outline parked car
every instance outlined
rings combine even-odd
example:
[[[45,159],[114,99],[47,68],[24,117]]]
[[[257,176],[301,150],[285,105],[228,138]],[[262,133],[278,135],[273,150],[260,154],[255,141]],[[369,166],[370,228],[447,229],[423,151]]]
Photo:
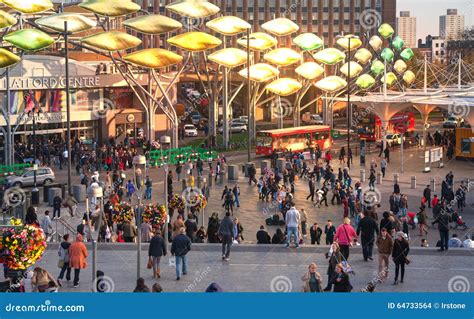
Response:
[[[196,128],[193,124],[187,124],[185,125],[184,126],[184,135],[187,137],[193,137],[198,136],[198,132]]]
[[[401,143],[401,138],[400,134],[396,133],[394,134],[387,134],[386,137],[386,141],[388,145],[400,145]],[[381,139],[377,141],[377,144],[380,145],[383,143],[383,140]]]
[[[31,167],[22,174],[18,176],[11,176],[7,177],[7,186],[17,186],[21,187],[26,186],[34,186],[34,171]],[[55,181],[55,175],[52,169],[48,167],[39,167],[36,171],[36,179],[37,185],[47,185]]]
[[[302,116],[302,121],[304,124],[317,125],[323,125],[323,120],[321,116],[317,114],[309,114],[307,113]]]
[[[455,128],[457,127],[459,123],[457,118],[453,116],[449,116],[443,123],[443,128]]]
[[[230,128],[230,132],[235,133],[242,133],[247,131],[247,125],[246,125],[242,123],[232,123]],[[223,127],[220,127],[219,130],[220,133],[223,133]]]
[[[238,119],[243,123],[246,125],[248,125],[249,121],[248,116],[239,116],[239,117]]]

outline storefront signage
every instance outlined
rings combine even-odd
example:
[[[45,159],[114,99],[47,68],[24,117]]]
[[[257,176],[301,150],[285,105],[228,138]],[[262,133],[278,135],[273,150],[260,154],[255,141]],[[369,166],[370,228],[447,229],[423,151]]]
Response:
[[[64,88],[66,84],[66,77],[23,77],[21,78],[14,78],[10,79],[10,90],[46,89],[53,89]],[[82,77],[70,77],[69,82],[70,88],[78,89],[83,88],[96,88],[100,86],[100,77],[92,76],[86,76]],[[3,79],[2,85],[4,90],[6,88],[6,83]]]
[[[37,124],[38,123],[60,123],[64,121],[65,119],[65,113],[59,112],[55,112],[57,113],[39,113],[35,115]],[[22,124],[31,123],[32,123],[33,119],[32,116],[24,116]]]

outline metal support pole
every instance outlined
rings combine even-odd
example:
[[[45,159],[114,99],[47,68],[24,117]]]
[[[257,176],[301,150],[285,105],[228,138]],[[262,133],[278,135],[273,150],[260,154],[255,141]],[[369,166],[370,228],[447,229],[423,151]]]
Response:
[[[165,172],[164,183],[165,204],[166,214],[167,212],[167,218],[165,224],[163,237],[164,239],[164,244],[167,249],[168,245],[168,240],[169,242],[168,233],[168,224],[170,221],[168,202],[168,169],[169,169],[167,164],[165,164],[164,167]]]
[[[33,177],[34,175],[33,183],[34,185],[33,190],[38,191],[37,186],[37,177],[36,160],[37,156],[36,137],[36,114],[35,114],[37,110],[36,109],[36,103],[33,108],[33,113],[32,111],[33,119],[33,154],[34,152],[33,159]]]
[[[227,150],[229,146],[229,114],[228,91],[228,78],[227,69],[224,67],[222,67],[223,71],[223,98],[222,102],[223,108],[223,136],[224,148]],[[223,47],[225,50],[226,46],[226,38],[227,37],[223,36]]]
[[[66,82],[65,86],[66,94],[66,107],[67,115],[66,113],[67,121],[67,139],[66,143],[68,158],[67,168],[68,174],[68,193],[72,195],[71,171],[71,129],[70,116],[71,118],[70,109],[71,107],[70,102],[70,98],[69,75],[69,67],[68,34],[68,23],[66,20],[64,23],[64,33],[65,55],[65,70]]]
[[[12,135],[11,129],[10,108],[11,101],[10,100],[10,71],[9,73],[10,68],[6,68],[6,110],[5,114],[6,114],[5,118],[7,125],[7,136],[4,136],[6,142],[5,155],[5,160],[8,165],[14,165],[14,138]]]
[[[458,90],[461,90],[462,79],[461,74],[462,58],[461,52],[459,53],[458,66]]]
[[[347,61],[348,65],[348,71],[347,92],[347,148],[346,152],[347,158],[347,165],[350,170],[351,163],[350,165],[350,161],[349,158],[350,138],[350,125],[351,121],[350,120],[351,114],[350,93],[350,82],[351,78],[350,73],[350,69],[351,49],[350,45],[351,39],[349,36],[348,41],[348,57]]]
[[[401,163],[400,172],[403,173],[404,171],[404,132],[403,132],[400,134],[401,138],[401,150],[400,154],[401,158]]]
[[[141,196],[141,191],[139,191],[139,194],[137,191],[138,199],[138,205],[136,217],[137,233],[137,279],[141,277],[141,211],[142,207]]]
[[[427,56],[425,52],[424,59],[424,93],[427,93]]]
[[[247,153],[247,162],[251,162],[251,142],[253,134],[251,131],[251,127],[253,129],[252,121],[254,121],[251,110],[251,91],[250,68],[250,29],[247,29],[247,64],[247,100],[248,106],[247,104],[248,116],[248,125],[249,123],[247,130],[248,135],[248,139],[247,144],[248,142]]]

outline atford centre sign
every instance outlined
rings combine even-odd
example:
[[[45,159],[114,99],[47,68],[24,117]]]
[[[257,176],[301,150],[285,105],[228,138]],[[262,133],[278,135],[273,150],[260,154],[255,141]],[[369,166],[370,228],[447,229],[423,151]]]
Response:
[[[10,90],[24,90],[59,89],[64,89],[66,85],[66,77],[19,77],[15,78],[10,78]],[[99,87],[100,83],[100,77],[96,76],[87,76],[83,77],[69,77],[69,85],[71,89],[90,88],[95,88]],[[3,90],[7,90],[6,84],[6,80],[5,78],[0,82]]]

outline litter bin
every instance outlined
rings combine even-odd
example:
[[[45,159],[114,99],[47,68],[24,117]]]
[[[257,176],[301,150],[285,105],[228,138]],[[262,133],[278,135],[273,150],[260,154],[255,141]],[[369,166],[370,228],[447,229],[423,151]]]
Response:
[[[43,202],[45,202],[49,203],[49,189],[52,188],[61,188],[61,184],[57,183],[51,183],[47,185],[44,185],[43,188]]]
[[[33,188],[31,192],[31,201],[32,205],[39,205],[40,199],[39,189],[37,188]]]

